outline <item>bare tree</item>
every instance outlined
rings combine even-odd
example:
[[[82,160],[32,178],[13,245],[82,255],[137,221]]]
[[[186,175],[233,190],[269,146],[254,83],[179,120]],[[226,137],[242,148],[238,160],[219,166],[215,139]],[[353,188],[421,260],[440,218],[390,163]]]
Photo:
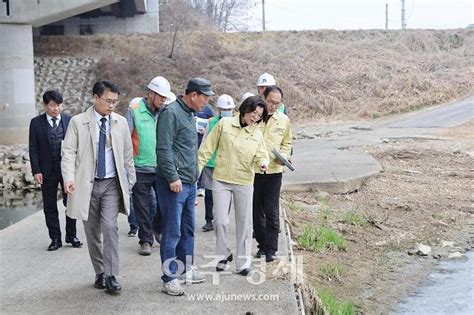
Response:
[[[232,31],[239,31],[244,29],[247,14],[249,10],[255,3],[255,1],[247,0],[190,0],[192,6],[206,16],[211,23],[216,26],[218,30],[223,32]]]
[[[193,31],[198,30],[202,31],[214,29],[225,32],[230,31],[241,31],[246,30],[246,18],[248,10],[255,2],[248,0],[169,0],[160,3],[160,30],[166,32],[173,32],[172,36],[170,52],[167,58],[173,58],[178,41],[178,33],[184,31]]]
[[[178,36],[179,32],[188,30],[205,29],[206,27],[204,20],[191,5],[190,0],[175,0],[169,3],[162,4],[163,15],[166,19],[162,26],[164,31],[168,31],[173,32],[170,52],[167,58],[173,58],[175,49],[177,44]]]

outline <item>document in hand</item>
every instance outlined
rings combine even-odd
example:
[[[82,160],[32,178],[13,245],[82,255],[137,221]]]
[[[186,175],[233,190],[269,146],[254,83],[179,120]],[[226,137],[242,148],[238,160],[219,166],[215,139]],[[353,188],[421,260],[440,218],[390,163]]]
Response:
[[[196,123],[196,127],[197,131],[200,131],[202,129],[206,129],[208,125],[208,119],[198,118],[200,117],[195,117]]]
[[[289,161],[282,155],[280,153],[276,148],[273,148],[272,151],[277,159],[279,160],[292,171],[294,171],[295,170],[293,166],[290,161]]]

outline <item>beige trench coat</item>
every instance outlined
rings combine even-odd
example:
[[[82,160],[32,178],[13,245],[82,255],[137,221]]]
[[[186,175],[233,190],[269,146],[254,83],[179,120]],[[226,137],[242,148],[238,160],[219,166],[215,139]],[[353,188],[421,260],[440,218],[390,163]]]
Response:
[[[66,215],[74,219],[87,220],[89,213],[89,206],[96,172],[97,158],[97,125],[94,113],[94,106],[92,106],[83,113],[77,115],[72,118],[68,127],[62,147],[62,154],[61,169],[64,182],[72,181],[75,185],[75,191],[68,195]],[[122,196],[122,202],[119,211],[124,214],[128,215],[130,211],[130,191],[136,180],[135,170],[133,160],[133,152],[131,138],[128,125],[125,118],[113,112],[110,117],[110,127],[112,147],[117,174],[120,185]]]

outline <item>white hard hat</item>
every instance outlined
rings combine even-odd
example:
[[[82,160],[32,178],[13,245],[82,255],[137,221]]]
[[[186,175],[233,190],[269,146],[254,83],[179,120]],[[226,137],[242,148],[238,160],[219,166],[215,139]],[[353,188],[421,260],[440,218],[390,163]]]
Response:
[[[230,96],[226,94],[222,94],[222,95],[218,97],[216,106],[217,108],[226,109],[231,109],[235,108],[235,104],[233,98]]]
[[[274,77],[270,74],[268,73],[264,73],[258,78],[257,85],[258,86],[271,86],[276,85],[276,81]]]
[[[254,96],[256,95],[250,92],[247,92],[243,94],[241,98],[241,100],[242,102],[246,100],[248,97]]]
[[[153,78],[148,85],[147,88],[160,95],[167,98],[165,102],[165,104],[171,103],[172,102],[176,99],[176,95],[171,92],[170,82],[169,84],[168,80],[161,76],[156,76],[158,77]]]

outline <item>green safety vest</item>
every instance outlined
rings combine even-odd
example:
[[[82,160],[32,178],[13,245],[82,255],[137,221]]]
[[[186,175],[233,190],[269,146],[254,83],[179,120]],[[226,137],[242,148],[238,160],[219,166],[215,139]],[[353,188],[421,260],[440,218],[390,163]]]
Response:
[[[282,102],[281,104],[278,108],[277,111],[282,112],[280,113],[285,113],[285,106]]]
[[[138,136],[138,154],[134,156],[134,160],[135,166],[142,167],[157,167],[156,156],[156,120],[153,114],[148,109],[143,99],[138,104],[140,105],[136,108],[132,108],[134,115],[134,120],[135,128],[131,137]]]
[[[208,134],[211,132],[214,127],[218,122],[221,118],[221,115],[219,114],[211,119],[208,126]],[[215,166],[215,162],[217,154],[217,150],[216,150],[211,157],[209,161],[206,166],[212,168],[216,167]]]

